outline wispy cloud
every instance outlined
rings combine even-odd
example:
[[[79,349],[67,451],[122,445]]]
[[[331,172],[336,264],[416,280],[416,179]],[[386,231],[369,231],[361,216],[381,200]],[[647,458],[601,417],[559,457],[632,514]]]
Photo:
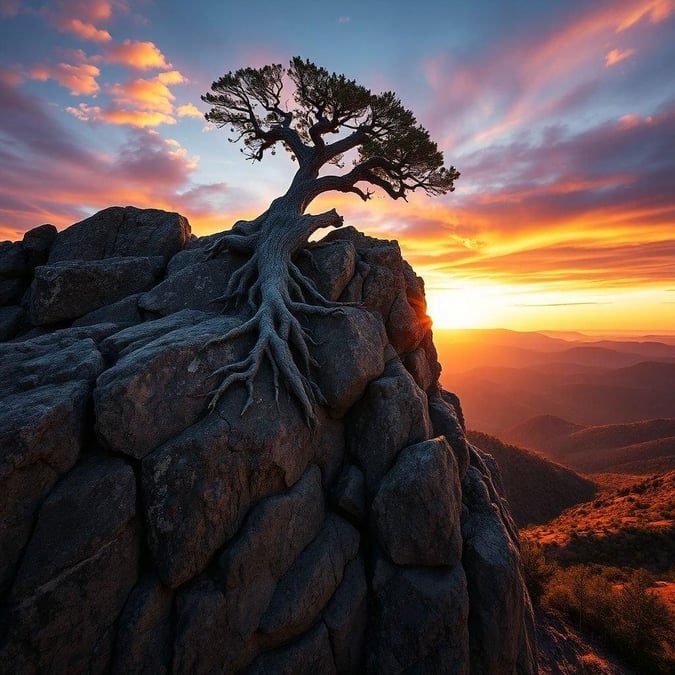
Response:
[[[606,56],[605,61],[605,65],[609,67],[613,66],[623,61],[631,56],[635,53],[635,49],[628,49],[622,50],[616,49],[612,49]]]
[[[166,61],[166,57],[161,51],[153,42],[145,41],[146,42],[125,40],[121,43],[112,45],[103,53],[106,63],[121,64],[135,69],[142,70],[156,69],[165,70],[172,68],[171,64]]]

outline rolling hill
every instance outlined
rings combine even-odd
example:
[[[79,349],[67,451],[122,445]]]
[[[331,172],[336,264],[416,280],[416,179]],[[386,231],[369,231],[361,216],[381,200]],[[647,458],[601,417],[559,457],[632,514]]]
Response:
[[[592,499],[598,489],[595,483],[560,465],[550,461],[534,453],[515,446],[506,444],[498,439],[480,432],[468,431],[468,440],[494,457],[500,468],[504,489],[511,508],[511,512],[518,527],[545,522],[554,518],[571,506]]]

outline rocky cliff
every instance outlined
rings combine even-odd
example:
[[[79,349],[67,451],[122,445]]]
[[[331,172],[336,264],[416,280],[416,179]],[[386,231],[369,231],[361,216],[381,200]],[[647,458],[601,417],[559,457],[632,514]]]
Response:
[[[213,371],[248,352],[250,340],[215,341],[244,318],[213,303],[242,259],[228,253],[210,260],[204,250],[210,239],[192,237],[187,219],[174,213],[113,207],[58,233],[46,224],[27,233],[22,242],[0,244],[0,397],[0,673],[481,673],[498,675],[535,672],[531,607],[522,581],[517,535],[500,490],[497,469],[491,457],[466,442],[458,399],[438,386],[439,369],[421,282],[401,256],[396,242],[376,240],[346,226],[305,249],[296,261],[327,298],[348,302],[341,311],[307,320],[317,383],[326,400],[317,426],[310,428],[282,386],[276,401],[272,371],[264,365],[255,381],[255,403],[241,416],[246,388],[233,387],[208,414]]]

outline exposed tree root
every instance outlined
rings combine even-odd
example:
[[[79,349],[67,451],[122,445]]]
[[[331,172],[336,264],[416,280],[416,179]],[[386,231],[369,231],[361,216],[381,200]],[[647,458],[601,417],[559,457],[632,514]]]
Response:
[[[237,223],[233,231],[224,235],[208,250],[211,256],[227,250],[250,254],[250,258],[230,278],[224,294],[219,300],[224,303],[244,304],[254,313],[244,323],[225,334],[208,342],[206,346],[230,341],[246,335],[257,334],[256,342],[247,356],[242,360],[223,366],[212,373],[210,378],[221,378],[220,383],[211,392],[210,409],[214,410],[223,395],[236,383],[244,384],[249,394],[241,412],[242,416],[254,401],[254,381],[265,358],[271,365],[277,404],[281,382],[299,405],[308,424],[317,423],[315,406],[324,402],[324,398],[311,376],[311,368],[317,365],[310,353],[311,337],[298,320],[298,315],[326,315],[340,310],[343,305],[326,300],[314,285],[291,260],[292,254],[301,248],[317,228],[342,225],[342,218],[332,210],[316,216],[268,212],[252,223],[259,227],[251,227],[250,223]]]

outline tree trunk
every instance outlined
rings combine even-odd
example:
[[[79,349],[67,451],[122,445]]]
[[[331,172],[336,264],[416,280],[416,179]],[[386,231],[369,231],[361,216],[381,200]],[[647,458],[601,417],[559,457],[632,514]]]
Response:
[[[311,367],[314,363],[307,345],[309,338],[297,318],[298,314],[324,314],[335,311],[335,303],[328,302],[292,261],[293,254],[304,246],[313,232],[323,227],[340,226],[343,220],[334,209],[319,215],[302,215],[301,211],[305,206],[292,187],[287,194],[273,202],[270,209],[253,221],[237,223],[231,233],[226,234],[212,247],[211,254],[227,249],[251,254],[249,260],[231,276],[222,300],[226,302],[247,303],[253,313],[249,319],[216,341],[222,343],[250,333],[257,333],[256,343],[246,358],[217,370],[211,375],[222,380],[213,392],[209,408],[214,409],[219,399],[234,383],[241,382],[247,386],[248,396],[242,415],[253,401],[254,381],[265,356],[272,367],[277,401],[281,380],[298,403],[309,425],[316,421],[315,405],[322,402],[323,397],[311,377]]]

